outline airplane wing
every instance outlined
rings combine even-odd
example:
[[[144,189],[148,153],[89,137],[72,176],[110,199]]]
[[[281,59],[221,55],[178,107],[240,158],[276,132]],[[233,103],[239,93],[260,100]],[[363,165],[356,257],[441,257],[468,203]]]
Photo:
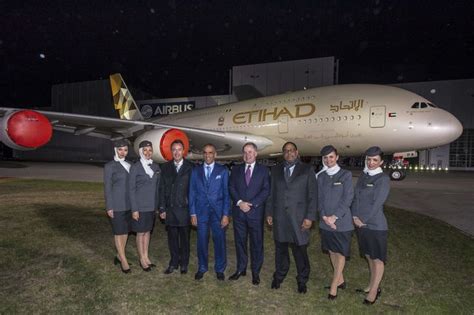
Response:
[[[161,123],[148,121],[126,120],[115,118],[65,113],[36,110],[34,110],[48,118],[54,130],[65,132],[77,135],[84,135],[112,140],[112,141],[125,138],[133,139],[147,131],[154,129],[167,128],[175,128],[184,131],[189,138],[192,153],[200,153],[202,146],[208,143],[213,143],[218,151],[221,158],[232,158],[241,156],[241,147],[247,142],[252,142],[256,143],[259,149],[263,149],[273,144],[272,140],[266,137],[237,132],[226,132],[204,129]],[[11,112],[24,110],[15,108],[4,108],[0,107],[0,117],[5,115]]]

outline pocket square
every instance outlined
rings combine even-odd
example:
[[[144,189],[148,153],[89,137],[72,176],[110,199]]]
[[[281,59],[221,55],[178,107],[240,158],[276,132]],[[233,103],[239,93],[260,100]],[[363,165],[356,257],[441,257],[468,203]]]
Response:
[[[375,185],[373,184],[369,183],[365,185],[368,187],[372,187]]]
[[[216,180],[221,179],[221,175],[217,175],[219,176],[216,176],[215,180],[216,178]]]
[[[342,182],[336,182],[334,183],[332,184],[334,185],[342,185]]]

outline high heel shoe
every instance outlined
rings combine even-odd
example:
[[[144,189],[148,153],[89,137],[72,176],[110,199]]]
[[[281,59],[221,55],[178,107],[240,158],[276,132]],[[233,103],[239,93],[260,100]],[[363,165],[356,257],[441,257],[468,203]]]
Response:
[[[342,289],[342,290],[346,289],[347,286],[345,282],[344,282],[337,286],[338,289]],[[326,286],[323,288],[327,289],[330,289],[330,286]]]
[[[377,292],[375,299],[372,301],[366,300],[368,299],[364,299],[363,304],[366,305],[373,305],[381,295],[382,291],[380,287],[379,289],[378,287]]]
[[[331,300],[335,300],[337,297],[337,293],[336,295],[328,294],[328,299]]]
[[[131,273],[131,269],[130,268],[126,269],[125,269],[122,267],[120,259],[118,259],[115,255],[114,260],[114,264],[115,266],[120,265],[120,268],[122,272],[126,274]]]
[[[150,266],[146,267],[144,267],[141,263],[141,261],[139,261],[140,267],[141,267],[143,271],[148,272],[150,272],[152,270]]]

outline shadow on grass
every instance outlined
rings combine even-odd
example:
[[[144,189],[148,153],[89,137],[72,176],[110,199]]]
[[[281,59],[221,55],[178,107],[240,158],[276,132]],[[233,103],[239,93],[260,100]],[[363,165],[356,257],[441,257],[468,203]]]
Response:
[[[99,256],[104,259],[111,259],[114,254],[111,244],[112,235],[110,223],[104,211],[74,205],[42,204],[37,204],[35,207],[37,213],[45,220],[52,230],[76,241],[81,243],[87,247],[94,256]]]

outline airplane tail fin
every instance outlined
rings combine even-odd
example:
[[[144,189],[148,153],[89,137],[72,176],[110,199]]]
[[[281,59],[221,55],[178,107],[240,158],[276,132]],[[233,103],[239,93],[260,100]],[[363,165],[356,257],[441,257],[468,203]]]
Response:
[[[120,119],[129,120],[144,120],[138,107],[126,85],[120,73],[110,75],[110,81],[112,93],[114,104],[115,109],[119,112]]]

